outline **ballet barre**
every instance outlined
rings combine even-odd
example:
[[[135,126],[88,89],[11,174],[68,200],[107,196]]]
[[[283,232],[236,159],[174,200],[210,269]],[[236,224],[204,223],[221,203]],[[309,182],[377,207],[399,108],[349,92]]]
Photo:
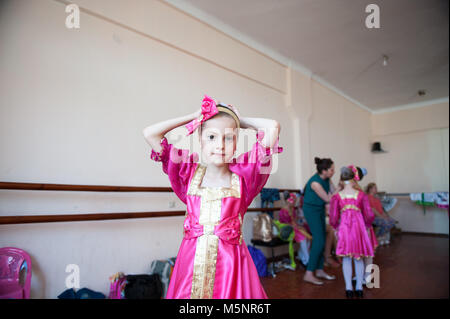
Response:
[[[7,182],[0,182],[0,189],[4,189],[29,190],[36,190],[59,191],[83,191],[106,192],[173,192],[172,187],[158,187],[136,186],[116,186],[94,185],[84,185],[62,184],[40,183]],[[280,192],[288,191],[291,192],[299,192],[299,189],[279,189]]]
[[[170,217],[177,216],[182,216],[186,215],[186,210],[174,210],[172,211],[135,212],[99,213],[73,214],[26,215],[0,216],[0,225],[15,224],[43,223],[62,222],[95,221],[140,218]],[[28,183],[6,182],[0,182],[0,189],[17,190],[63,191],[79,191],[102,192],[173,192],[172,187],[157,187],[135,186],[116,186],[94,185],[51,184],[49,183]],[[281,209],[281,207],[274,207],[272,208],[248,208],[246,212],[257,212],[276,211]],[[295,191],[291,189],[280,189],[280,191]]]
[[[405,196],[409,197],[410,195],[410,193],[392,193],[380,192],[378,193],[377,194],[377,195],[382,196],[386,196],[401,197]]]

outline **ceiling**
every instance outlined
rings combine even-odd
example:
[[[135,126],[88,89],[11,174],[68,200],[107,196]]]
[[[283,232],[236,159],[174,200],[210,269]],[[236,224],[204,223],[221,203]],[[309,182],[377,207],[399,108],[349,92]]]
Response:
[[[448,99],[449,91],[449,0],[443,0],[253,0],[184,0],[183,6],[180,1],[168,1],[182,9],[195,8],[188,13],[209,18],[208,23],[217,19],[216,26],[226,26],[263,47],[299,67],[313,73],[313,77],[372,111],[377,111]],[[376,3],[380,9],[380,29],[368,29],[365,25],[366,17],[370,14],[364,11],[369,3]],[[383,66],[383,55],[388,55],[388,64]],[[425,96],[419,96],[418,90],[426,90]]]

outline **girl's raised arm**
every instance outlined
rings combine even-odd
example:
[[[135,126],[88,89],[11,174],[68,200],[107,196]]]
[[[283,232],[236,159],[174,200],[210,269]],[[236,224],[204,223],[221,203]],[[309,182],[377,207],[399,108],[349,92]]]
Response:
[[[279,136],[280,129],[280,124],[275,120],[262,118],[258,118],[240,117],[241,128],[255,129],[256,131],[261,130],[265,131],[264,137],[261,142],[264,147],[268,147],[273,148]]]
[[[186,124],[195,119],[199,117],[201,113],[201,110],[195,111],[197,112],[180,117],[153,124],[143,129],[143,134],[146,140],[155,152],[160,152],[162,149],[160,143],[162,138],[170,131],[178,127]]]

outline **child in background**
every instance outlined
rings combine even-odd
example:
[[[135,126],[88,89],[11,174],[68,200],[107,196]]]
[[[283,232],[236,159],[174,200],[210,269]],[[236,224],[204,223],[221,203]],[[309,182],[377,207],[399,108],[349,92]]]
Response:
[[[390,242],[390,233],[391,229],[395,226],[396,221],[389,216],[385,212],[382,205],[380,200],[375,196],[378,192],[377,185],[374,183],[369,183],[366,188],[366,193],[368,196],[370,204],[375,215],[374,223],[377,229],[376,237],[381,239],[380,242],[381,245],[388,245]]]
[[[242,229],[243,217],[248,207],[266,183],[271,173],[272,154],[283,151],[278,147],[279,123],[270,119],[240,117],[238,111],[233,106],[220,104],[205,94],[200,111],[149,126],[142,131],[145,138],[152,148],[151,158],[162,163],[162,170],[167,174],[174,192],[187,206],[187,212],[184,224],[184,236],[177,257],[166,298],[196,299],[205,298],[237,299],[250,298],[267,298],[251,256],[242,238]],[[198,131],[201,148],[201,164],[196,153],[189,155],[188,150],[180,150],[168,143],[165,134],[174,129],[185,124],[189,134]],[[239,128],[254,129],[257,133],[257,141],[249,152],[242,154],[238,159],[234,158],[236,148]]]
[[[294,256],[293,243],[294,242],[300,243],[300,247],[298,253],[301,263],[306,267],[309,257],[309,241],[312,237],[305,228],[297,224],[297,215],[295,210],[295,206],[297,199],[297,197],[294,192],[289,194],[289,198],[285,201],[285,195],[282,196],[283,203],[283,207],[279,213],[279,222],[283,224],[287,224],[291,226],[293,230],[294,234],[290,243],[289,248],[289,252],[291,263],[289,270],[296,270],[296,265]],[[278,221],[274,221],[276,225]]]
[[[341,177],[340,179],[343,184],[343,189],[332,197],[330,204],[330,224],[336,230],[337,242],[336,254],[343,257],[343,271],[345,283],[345,291],[347,298],[353,298],[352,269],[352,260],[354,261],[356,278],[356,296],[362,299],[363,295],[364,257],[373,256],[373,248],[366,227],[370,226],[374,218],[367,195],[363,192],[357,189],[356,183],[359,178],[356,168],[352,166],[341,168]]]

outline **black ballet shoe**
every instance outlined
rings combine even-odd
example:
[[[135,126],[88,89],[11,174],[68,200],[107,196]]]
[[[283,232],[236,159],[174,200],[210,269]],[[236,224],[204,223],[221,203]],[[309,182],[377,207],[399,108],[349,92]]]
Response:
[[[345,290],[345,292],[346,298],[351,299],[353,298],[353,291],[351,290]]]
[[[363,290],[356,290],[355,293],[357,298],[362,299],[363,297]]]

